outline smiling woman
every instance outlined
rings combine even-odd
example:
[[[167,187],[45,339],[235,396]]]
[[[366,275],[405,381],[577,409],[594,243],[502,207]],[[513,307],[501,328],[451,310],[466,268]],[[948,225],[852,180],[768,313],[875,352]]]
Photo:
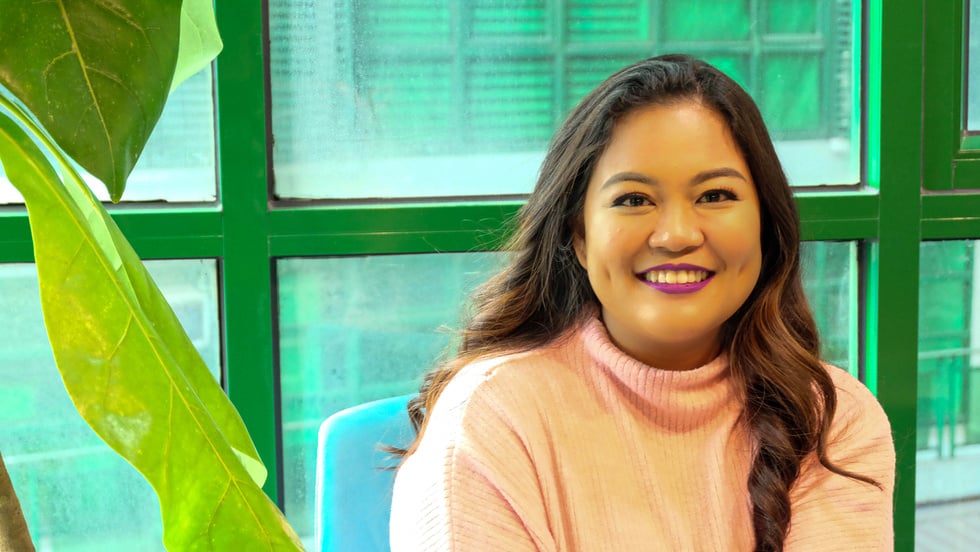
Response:
[[[474,295],[475,308],[456,357],[431,373],[408,410],[420,433],[397,473],[392,510],[392,550],[589,550],[608,549],[757,550],[890,549],[895,455],[887,419],[871,393],[846,372],[820,362],[817,330],[801,287],[799,215],[758,108],[741,87],[709,64],[673,54],[643,61],[616,72],[582,100],[554,137],[533,193],[520,213],[509,265]]]

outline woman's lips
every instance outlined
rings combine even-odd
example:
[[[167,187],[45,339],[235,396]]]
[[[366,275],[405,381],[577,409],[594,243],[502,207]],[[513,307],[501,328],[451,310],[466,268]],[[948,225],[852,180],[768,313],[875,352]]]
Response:
[[[714,272],[700,266],[688,264],[664,264],[650,268],[637,276],[647,285],[665,293],[675,294],[692,293],[704,288],[714,276]]]

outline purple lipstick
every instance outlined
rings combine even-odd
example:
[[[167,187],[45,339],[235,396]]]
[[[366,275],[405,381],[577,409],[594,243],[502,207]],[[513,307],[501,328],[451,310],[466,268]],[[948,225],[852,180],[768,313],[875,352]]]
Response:
[[[679,294],[692,293],[704,289],[716,274],[704,267],[688,264],[664,264],[650,268],[637,276],[648,286],[659,291],[670,294]]]

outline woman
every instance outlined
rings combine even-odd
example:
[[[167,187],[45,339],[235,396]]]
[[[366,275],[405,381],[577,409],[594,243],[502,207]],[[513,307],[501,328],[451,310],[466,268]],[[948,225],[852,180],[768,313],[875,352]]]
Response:
[[[613,74],[578,105],[556,135],[544,161],[536,188],[521,212],[510,265],[480,289],[457,356],[429,375],[409,411],[420,432],[396,476],[390,538],[393,551],[752,550],[879,550],[892,548],[894,453],[887,417],[867,389],[844,371],[820,363],[817,330],[802,290],[799,269],[799,226],[794,200],[757,107],[738,85],[708,64],[675,54],[643,61]]]

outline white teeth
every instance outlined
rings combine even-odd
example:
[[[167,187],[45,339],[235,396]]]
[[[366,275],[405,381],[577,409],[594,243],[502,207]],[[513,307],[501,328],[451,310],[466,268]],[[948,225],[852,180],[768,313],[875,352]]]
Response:
[[[681,270],[682,271],[648,271],[644,276],[646,280],[653,283],[670,284],[683,284],[700,282],[704,280],[708,277],[708,271]]]

